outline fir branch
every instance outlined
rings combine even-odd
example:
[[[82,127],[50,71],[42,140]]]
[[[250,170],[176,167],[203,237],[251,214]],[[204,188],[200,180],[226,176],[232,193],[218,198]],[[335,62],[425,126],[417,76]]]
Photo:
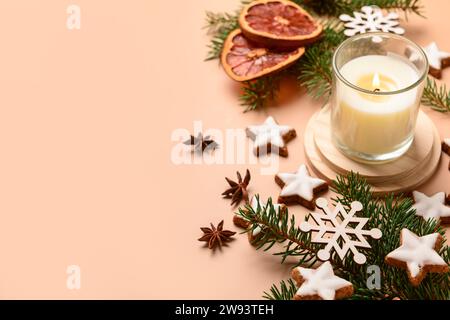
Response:
[[[208,11],[206,13],[206,24],[204,28],[207,29],[207,33],[211,36],[211,40],[208,45],[209,51],[207,55],[206,61],[212,60],[220,58],[224,43],[228,35],[233,31],[239,27],[238,18],[243,6],[248,4],[253,0],[241,0],[241,7],[232,14],[226,13],[216,13]]]
[[[398,297],[402,299],[446,299],[450,292],[450,274],[429,274],[418,287],[413,287],[408,280],[405,270],[386,265],[384,261],[385,256],[400,245],[400,230],[406,228],[419,235],[423,235],[437,232],[445,237],[445,233],[435,220],[425,221],[416,215],[411,199],[389,195],[382,199],[373,198],[370,191],[370,187],[365,180],[353,172],[345,177],[339,176],[333,184],[332,190],[338,195],[334,200],[341,203],[349,210],[351,201],[360,201],[364,208],[360,215],[369,218],[367,228],[378,228],[384,233],[380,241],[369,241],[372,248],[366,252],[367,261],[366,265],[378,265],[382,273],[382,290],[368,290],[366,284],[367,275],[365,267],[358,265],[351,259],[346,259],[345,268],[336,266],[336,270],[346,277],[345,278],[353,283],[355,287],[355,293],[352,299],[380,299],[384,297]],[[440,251],[444,259],[449,264],[449,255],[444,253],[450,249],[446,246]]]
[[[347,12],[352,5],[345,0],[291,0],[294,2],[303,7],[310,10],[319,15],[323,15],[338,16],[342,13]]]
[[[244,86],[242,88],[242,93],[239,98],[241,105],[246,107],[244,112],[246,112],[258,109],[263,108],[268,105],[269,102],[276,100],[277,94],[279,90],[280,86],[280,82],[282,77],[282,73],[277,73],[275,74],[269,75],[250,81],[244,82]]]
[[[232,14],[228,13],[217,13],[209,11],[207,11],[206,14],[206,24],[204,28],[207,29],[207,34],[212,35],[223,32],[226,28],[227,30],[229,25],[235,25],[237,19],[237,15],[236,13]]]
[[[403,11],[406,14],[413,13],[423,17],[423,6],[420,0],[292,0],[296,3],[309,9],[320,15],[338,16],[344,13],[351,14],[355,11],[360,11],[361,7],[373,5],[383,9]]]
[[[257,249],[262,249],[266,251],[270,249],[277,243],[283,244],[283,250],[273,254],[280,256],[282,264],[288,257],[294,256],[299,259],[297,265],[304,264],[312,265],[317,261],[316,254],[320,247],[319,245],[311,243],[311,235],[307,233],[303,233],[296,225],[296,221],[293,215],[289,215],[288,210],[281,211],[280,209],[275,210],[271,197],[269,198],[265,207],[258,205],[256,210],[247,204],[244,208],[240,208],[236,214],[245,220],[250,222],[251,225],[247,231],[252,232],[256,227],[262,230],[253,243]],[[259,196],[257,195],[257,200],[259,204]]]
[[[383,9],[403,11],[407,17],[407,14],[412,13],[424,17],[423,12],[423,6],[420,0],[350,0],[350,7],[347,12],[349,14],[355,11],[359,11],[361,7],[370,5],[374,5],[379,7]]]
[[[291,0],[294,2],[311,10],[318,15],[332,16],[337,17],[344,13],[351,14],[355,11],[359,11],[363,6],[370,5],[374,5],[384,9],[402,11],[406,14],[413,13],[423,17],[423,6],[419,0]],[[209,51],[206,60],[211,60],[219,58],[225,40],[229,33],[239,27],[238,21],[239,13],[243,6],[252,1],[244,0],[241,3],[241,8],[237,11],[231,14],[227,13],[222,13],[206,12],[206,25],[205,27],[212,38],[209,46]],[[319,20],[324,19],[324,17],[319,17]]]
[[[342,24],[336,17],[343,13],[351,13],[358,10],[365,5],[376,5],[382,8],[401,10],[406,14],[410,12],[421,15],[422,6],[418,0],[292,0],[319,15],[318,20],[325,26],[323,38],[309,47],[304,56],[292,66],[282,72],[270,75],[251,81],[245,82],[240,99],[241,105],[246,107],[244,112],[262,108],[275,100],[279,89],[282,76],[294,74],[298,78],[300,85],[305,86],[309,94],[315,98],[323,97],[327,100],[330,94],[332,82],[331,62],[334,49],[345,39],[342,30]],[[220,58],[224,43],[228,35],[234,30],[239,27],[238,20],[240,10],[231,14],[206,12],[206,28],[211,39],[206,60],[211,60]],[[242,5],[249,4],[250,0],[243,0]]]
[[[327,99],[330,95],[332,83],[332,67],[331,69],[332,58],[334,50],[345,38],[342,32],[336,30],[335,27],[325,27],[323,38],[318,42],[309,47],[305,54],[295,66],[295,67],[298,72],[298,79],[301,86],[305,86],[310,95],[315,98],[325,97]]]
[[[362,203],[363,209],[357,216],[369,218],[366,228],[379,228],[384,236],[379,240],[367,239],[372,247],[363,251],[367,259],[366,265],[358,265],[349,255],[342,261],[333,253],[330,261],[337,275],[346,279],[353,284],[355,292],[351,299],[374,299],[378,300],[398,298],[403,299],[448,299],[450,295],[450,274],[429,274],[418,287],[413,287],[410,283],[405,270],[387,265],[384,260],[386,255],[400,245],[400,230],[406,228],[421,236],[436,232],[445,237],[445,233],[435,220],[425,221],[416,215],[411,199],[389,195],[382,199],[374,198],[367,182],[357,174],[353,173],[346,176],[338,176],[331,189],[338,195],[333,201],[342,203],[346,210],[350,210],[350,205],[354,200]],[[252,212],[250,207],[246,207],[244,218],[255,224],[250,228],[261,227],[265,234],[257,245],[270,249],[275,243],[284,243],[289,241],[284,251],[280,253],[284,260],[288,257],[299,257],[299,264],[310,266],[312,261],[316,261],[315,253],[322,247],[312,243],[309,235],[298,231],[294,218],[274,213],[273,204],[269,201],[266,208],[260,208]],[[268,299],[291,299],[295,292],[293,282],[281,282],[279,288],[275,285],[263,296]],[[376,265],[380,267],[381,273],[381,290],[368,289],[366,282],[368,277],[367,267],[371,265]],[[447,245],[441,249],[440,254],[446,262],[450,263],[450,249]],[[289,245],[297,247],[289,251]],[[298,251],[304,254],[297,255]]]
[[[434,110],[438,111],[443,113],[450,112],[450,91],[448,91],[445,84],[439,87],[438,86],[435,80],[428,77],[426,86],[425,86],[422,98],[422,104],[429,106]]]
[[[279,287],[279,289],[275,284],[271,287],[269,292],[264,292],[263,298],[265,299],[272,300],[291,300],[294,296],[297,290],[297,289],[296,285],[292,279],[288,279],[287,281],[281,281]]]
[[[206,60],[208,61],[220,58],[223,46],[226,39],[229,34],[238,27],[238,12],[232,14],[224,13],[220,13],[206,12],[206,25],[207,33],[211,36],[211,40],[208,46],[209,49]]]

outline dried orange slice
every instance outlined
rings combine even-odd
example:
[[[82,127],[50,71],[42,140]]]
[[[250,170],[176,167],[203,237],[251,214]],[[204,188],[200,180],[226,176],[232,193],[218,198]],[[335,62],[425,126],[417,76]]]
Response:
[[[265,75],[272,73],[287,67],[303,55],[305,48],[297,48],[293,50],[285,51],[277,51],[259,46],[245,38],[241,30],[237,29],[229,34],[224,44],[221,58],[221,62],[227,74],[233,79],[237,81],[246,81],[258,78]]]
[[[264,46],[289,48],[305,46],[317,40],[320,36],[323,30],[322,26],[313,19],[303,8],[291,1],[285,0],[258,0],[251,3],[244,8],[239,17],[239,24],[245,36],[249,39]]]

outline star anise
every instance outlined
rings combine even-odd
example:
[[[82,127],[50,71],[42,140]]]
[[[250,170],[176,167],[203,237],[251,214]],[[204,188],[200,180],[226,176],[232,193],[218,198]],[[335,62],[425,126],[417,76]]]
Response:
[[[207,148],[209,150],[213,150],[218,147],[218,143],[213,140],[209,135],[204,137],[202,133],[198,133],[197,137],[191,135],[189,139],[183,142],[186,145],[191,145],[194,149],[194,151],[200,152],[200,151],[204,152]]]
[[[245,178],[242,180],[241,174],[237,171],[238,182],[233,181],[227,177],[225,178],[228,183],[231,186],[221,194],[226,198],[232,198],[231,205],[238,204],[243,200],[247,203],[249,200],[247,188],[251,178],[249,170],[247,168]]]
[[[217,229],[211,222],[211,227],[212,228],[204,227],[199,228],[203,231],[204,235],[200,238],[199,237],[198,241],[204,241],[208,243],[208,247],[209,249],[213,249],[217,246],[221,247],[225,241],[230,241],[232,236],[236,234],[236,232],[231,231],[227,230],[223,230],[223,226],[224,222],[223,220],[218,224]]]

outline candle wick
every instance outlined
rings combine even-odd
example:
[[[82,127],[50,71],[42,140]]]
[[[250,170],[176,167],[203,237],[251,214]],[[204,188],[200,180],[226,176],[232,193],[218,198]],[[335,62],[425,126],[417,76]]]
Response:
[[[378,88],[376,88],[372,91],[376,92],[380,92],[381,90]]]

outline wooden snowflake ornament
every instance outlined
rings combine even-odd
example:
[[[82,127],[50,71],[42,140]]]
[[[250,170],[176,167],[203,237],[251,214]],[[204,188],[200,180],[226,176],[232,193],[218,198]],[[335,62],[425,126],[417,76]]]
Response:
[[[405,30],[399,26],[399,16],[396,12],[391,12],[384,16],[381,9],[376,6],[365,6],[361,8],[361,12],[354,12],[353,17],[347,14],[343,14],[339,16],[339,19],[344,22],[345,29],[344,34],[349,37],[357,34],[361,34],[369,32],[386,32],[395,33],[401,35],[405,33]]]
[[[354,217],[356,212],[360,211],[364,208],[361,203],[356,201],[351,203],[351,210],[347,213],[341,203],[337,203],[336,207],[332,211],[328,206],[327,200],[323,198],[319,198],[316,202],[317,207],[324,213],[314,212],[310,214],[316,224],[310,224],[308,220],[300,224],[300,230],[304,232],[315,231],[316,235],[312,237],[311,242],[326,244],[326,246],[318,251],[317,255],[320,260],[325,261],[330,259],[332,250],[336,253],[342,261],[350,250],[353,254],[353,260],[359,264],[363,264],[367,261],[365,255],[359,252],[357,248],[372,248],[364,237],[370,237],[374,239],[380,239],[382,235],[381,230],[374,228],[367,230],[363,229],[369,218]],[[351,226],[356,224],[356,227]]]

